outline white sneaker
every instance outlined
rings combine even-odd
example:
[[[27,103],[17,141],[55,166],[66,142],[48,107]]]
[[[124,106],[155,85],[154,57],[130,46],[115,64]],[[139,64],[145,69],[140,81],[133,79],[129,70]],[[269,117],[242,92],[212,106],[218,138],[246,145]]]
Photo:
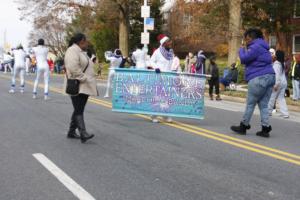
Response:
[[[9,92],[10,93],[12,94],[15,93],[14,89],[10,89]]]
[[[109,95],[105,95],[104,98],[109,98]]]
[[[35,94],[34,93],[32,98],[35,99],[37,98],[37,95]]]
[[[167,117],[166,120],[166,122],[171,123],[173,121],[171,117]]]
[[[159,123],[159,119],[158,121],[157,117],[151,117],[153,123]]]
[[[277,112],[276,108],[275,110],[274,108],[272,112],[273,114]]]

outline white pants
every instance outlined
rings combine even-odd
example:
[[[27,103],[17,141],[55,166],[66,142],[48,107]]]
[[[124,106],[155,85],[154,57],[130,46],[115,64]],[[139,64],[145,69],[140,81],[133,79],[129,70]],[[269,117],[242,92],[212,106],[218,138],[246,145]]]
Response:
[[[285,83],[280,85],[280,89],[279,89],[276,91],[273,90],[272,94],[269,101],[268,108],[268,109],[270,116],[272,112],[276,101],[276,99],[279,105],[281,114],[284,116],[289,116],[288,110],[285,98],[285,91],[287,87],[287,84]]]
[[[26,73],[29,73],[30,67],[30,61],[28,60],[26,60]]]
[[[25,72],[25,68],[23,67],[17,67],[15,66],[13,70],[12,82],[11,86],[13,90],[14,89],[16,84],[16,77],[19,73],[20,77],[20,87],[23,88],[24,88],[25,84],[24,77]]]
[[[115,71],[114,69],[109,69],[109,73],[107,81],[107,84],[105,96],[109,96],[109,89],[110,91],[112,81],[114,77]]]
[[[37,71],[37,75],[35,80],[34,85],[33,93],[36,94],[37,94],[37,89],[40,76],[42,73],[44,76],[44,95],[48,95],[49,81],[49,68],[38,68]]]
[[[300,81],[298,80],[293,79],[292,81],[293,89],[293,100],[299,100],[300,98],[300,88],[299,90]]]

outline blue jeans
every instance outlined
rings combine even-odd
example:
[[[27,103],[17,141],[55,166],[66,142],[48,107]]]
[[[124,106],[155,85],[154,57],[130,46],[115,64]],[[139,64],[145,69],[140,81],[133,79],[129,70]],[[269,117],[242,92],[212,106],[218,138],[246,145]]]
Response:
[[[267,74],[255,78],[249,81],[248,84],[248,89],[247,104],[245,112],[243,118],[242,122],[246,125],[249,125],[252,116],[255,109],[256,104],[258,104],[260,111],[261,121],[261,125],[264,126],[269,126],[269,121],[268,104],[272,93],[273,87],[275,83],[275,74]]]
[[[300,81],[295,79],[292,80],[293,88],[293,100],[299,100],[300,98],[300,88],[299,90]]]

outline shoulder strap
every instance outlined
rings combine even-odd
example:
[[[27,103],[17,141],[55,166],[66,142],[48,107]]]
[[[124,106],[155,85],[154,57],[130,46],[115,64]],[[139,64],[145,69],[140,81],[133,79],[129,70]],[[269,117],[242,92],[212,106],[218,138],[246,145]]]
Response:
[[[84,74],[87,69],[89,65],[89,58],[87,56],[88,62],[86,66],[83,71]],[[66,77],[68,80],[67,69],[66,71]]]
[[[89,65],[89,58],[87,57],[88,62],[84,70],[83,71],[84,74],[87,69]]]

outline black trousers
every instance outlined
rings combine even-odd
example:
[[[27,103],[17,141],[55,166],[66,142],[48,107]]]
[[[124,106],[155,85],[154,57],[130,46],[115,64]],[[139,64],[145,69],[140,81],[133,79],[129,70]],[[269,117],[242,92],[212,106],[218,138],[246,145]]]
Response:
[[[219,78],[212,78],[208,81],[209,85],[209,94],[212,95],[213,93],[213,89],[215,86],[215,91],[216,95],[219,95]]]
[[[83,115],[86,104],[89,97],[88,95],[84,94],[80,94],[76,96],[71,96],[71,98],[74,110],[73,112],[73,116],[82,115]]]

